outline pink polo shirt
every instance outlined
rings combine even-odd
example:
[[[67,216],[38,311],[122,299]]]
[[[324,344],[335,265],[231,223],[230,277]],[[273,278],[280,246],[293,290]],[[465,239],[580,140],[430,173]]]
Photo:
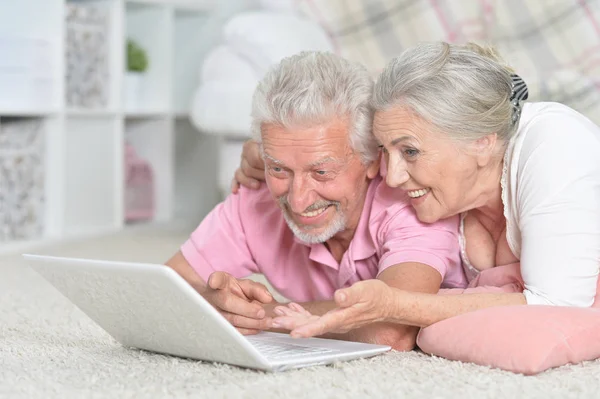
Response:
[[[231,195],[206,217],[181,248],[184,257],[200,276],[206,281],[213,271],[224,271],[238,278],[242,278],[254,273],[262,273],[279,292],[290,300],[302,302],[307,301],[331,299],[336,289],[349,286],[358,281],[375,278],[386,268],[405,262],[417,262],[429,265],[441,274],[444,288],[464,287],[468,284],[460,262],[458,239],[458,217],[427,225],[419,222],[403,191],[390,188],[378,177],[370,183],[364,206],[355,235],[341,261],[337,262],[324,244],[307,244],[296,238],[285,222],[282,212],[264,183],[259,190],[250,190],[242,187],[237,195]]]

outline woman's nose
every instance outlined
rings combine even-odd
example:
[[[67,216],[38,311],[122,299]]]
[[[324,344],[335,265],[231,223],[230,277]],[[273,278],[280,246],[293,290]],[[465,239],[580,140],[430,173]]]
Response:
[[[408,181],[409,177],[404,161],[395,161],[391,159],[388,163],[387,168],[386,184],[391,187],[398,187]]]

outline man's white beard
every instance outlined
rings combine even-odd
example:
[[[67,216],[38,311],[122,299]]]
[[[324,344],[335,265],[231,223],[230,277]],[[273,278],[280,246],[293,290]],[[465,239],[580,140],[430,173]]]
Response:
[[[312,244],[323,243],[330,239],[338,233],[344,230],[346,226],[346,219],[344,214],[340,210],[340,204],[337,202],[331,202],[330,205],[335,205],[335,218],[326,226],[325,230],[318,234],[312,234],[304,230],[312,228],[311,226],[307,226],[303,229],[298,226],[293,220],[291,216],[287,200],[281,196],[279,199],[280,206],[282,210],[285,221],[296,237],[308,244]],[[311,207],[307,208],[307,211],[311,210]]]

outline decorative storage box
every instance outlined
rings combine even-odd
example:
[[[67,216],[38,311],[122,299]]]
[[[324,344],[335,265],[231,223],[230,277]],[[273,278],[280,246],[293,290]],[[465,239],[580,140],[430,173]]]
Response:
[[[154,181],[152,169],[147,162],[138,157],[134,149],[130,144],[126,144],[125,149],[125,220],[129,222],[153,219],[155,211],[154,188]]]
[[[106,8],[98,5],[81,3],[75,3],[69,2],[66,7],[66,101],[68,106],[79,108],[90,108],[95,109],[107,107],[109,94],[109,57],[108,53],[109,27],[109,14]]]
[[[43,233],[44,193],[44,157],[43,124],[41,119],[25,118],[1,118],[0,123],[0,242],[7,241],[37,238]]]

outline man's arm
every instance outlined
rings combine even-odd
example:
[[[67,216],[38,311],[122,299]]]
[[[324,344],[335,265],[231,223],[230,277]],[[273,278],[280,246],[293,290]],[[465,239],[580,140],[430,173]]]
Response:
[[[165,264],[170,267],[174,270],[181,276],[193,287],[199,292],[201,293],[205,290],[206,286],[206,282],[200,276],[191,266],[188,262],[183,255],[181,251],[179,251],[169,259]]]
[[[387,268],[377,278],[391,287],[407,291],[434,294],[438,292],[442,281],[442,277],[438,271],[429,266],[424,264],[411,262],[397,265]],[[407,351],[414,349],[419,328],[414,326],[385,322],[377,322],[370,325],[349,331],[347,334],[351,340],[391,346],[394,350]]]
[[[224,272],[213,272],[206,283],[196,272],[187,261],[180,250],[165,263],[179,274],[210,303],[233,325],[243,334],[252,334],[271,328],[271,319],[260,304],[272,302],[273,298],[264,285],[250,280],[240,280]]]

